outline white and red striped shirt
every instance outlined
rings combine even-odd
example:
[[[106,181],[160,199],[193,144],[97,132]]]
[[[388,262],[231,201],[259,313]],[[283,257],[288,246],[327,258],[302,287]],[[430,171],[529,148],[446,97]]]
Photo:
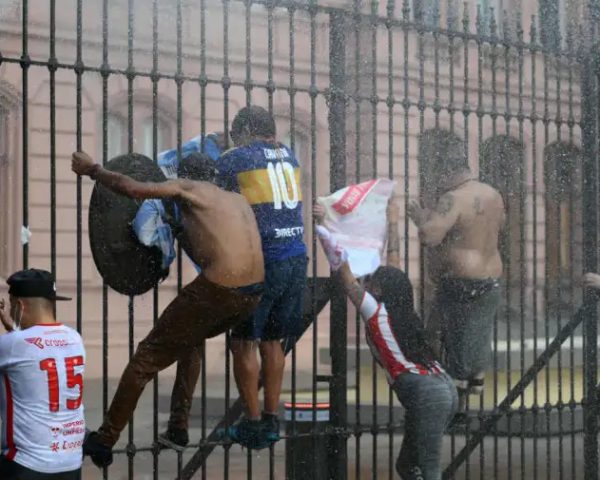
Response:
[[[419,364],[412,362],[406,358],[394,333],[391,324],[391,320],[383,303],[378,304],[374,297],[366,291],[360,309],[361,316],[365,322],[367,342],[374,357],[384,369],[389,383],[393,384],[398,375],[405,373],[411,373],[421,375],[439,374],[444,371],[436,361],[428,368]]]
[[[0,335],[0,413],[2,421],[2,453],[6,458],[34,471],[44,473],[55,473],[72,471],[82,467],[82,446],[85,430],[84,411],[82,401],[85,352],[81,337],[76,331],[59,323],[51,324],[40,324],[29,328]]]

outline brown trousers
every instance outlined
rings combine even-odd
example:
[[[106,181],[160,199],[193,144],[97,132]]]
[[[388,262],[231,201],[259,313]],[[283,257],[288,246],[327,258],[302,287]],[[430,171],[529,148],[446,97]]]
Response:
[[[131,417],[144,388],[156,373],[178,362],[176,383],[173,392],[171,425],[186,428],[193,390],[197,381],[200,365],[200,346],[204,340],[218,335],[230,329],[253,312],[260,300],[262,291],[262,284],[238,288],[223,287],[213,283],[201,275],[183,289],[180,293],[167,307],[161,315],[155,327],[139,344],[137,350],[125,369],[112,402],[102,425],[98,431],[102,442],[110,446],[114,445]]]

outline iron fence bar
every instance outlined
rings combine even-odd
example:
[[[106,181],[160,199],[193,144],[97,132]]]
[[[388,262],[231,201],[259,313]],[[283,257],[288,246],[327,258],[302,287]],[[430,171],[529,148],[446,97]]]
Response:
[[[245,53],[246,57],[245,62],[246,76],[244,88],[246,96],[246,105],[250,105],[252,101],[252,89],[253,85],[251,73],[251,24],[251,10],[252,0],[244,0],[245,6]]]
[[[549,124],[550,120],[549,115],[549,77],[548,56],[546,51],[542,50],[543,72],[543,103],[544,107],[542,121],[544,128],[544,145],[547,145],[549,141]],[[550,431],[550,370],[546,368],[545,375],[545,395],[544,410],[546,431]],[[549,310],[550,296],[549,291],[551,282],[549,272],[548,265],[546,265],[544,283],[544,317],[549,319]],[[546,438],[546,476],[548,480],[551,480],[551,440],[548,435]],[[544,328],[545,347],[548,348],[550,340],[550,322],[544,321]],[[549,259],[549,252],[545,251],[545,259]],[[541,31],[540,40],[544,37]]]
[[[346,184],[346,84],[346,37],[347,20],[344,13],[336,12],[329,15],[329,43],[330,79],[331,91],[329,107],[330,147],[330,191],[338,190]],[[330,403],[330,423],[335,428],[345,428],[347,423],[347,305],[345,295],[337,283],[332,289],[330,312],[330,342],[331,360]],[[347,439],[343,437],[331,436],[328,443],[329,477],[336,480],[345,480],[347,476]]]
[[[56,60],[56,4],[55,0],[50,0],[50,40],[49,44],[50,50],[48,64],[50,88],[50,219],[51,239],[50,243],[51,257],[51,271],[55,278],[57,277],[56,262],[56,120],[56,70],[55,66]]]
[[[28,77],[28,71],[31,60],[29,56],[28,45],[28,41],[29,7],[28,0],[22,1],[22,47],[20,59],[17,62],[21,65],[22,79],[22,91],[21,95],[22,101],[22,183],[22,225],[28,229],[29,224],[29,210],[28,206],[29,188],[29,130],[28,126],[29,122]],[[29,246],[28,242],[23,242],[22,249],[22,259],[23,269],[28,268],[29,260]],[[3,58],[4,63],[7,58]]]
[[[102,64],[101,68],[102,86],[102,164],[105,165],[108,160],[108,83],[109,76],[108,51],[108,0],[103,0],[102,7]],[[103,418],[107,411],[108,407],[108,287],[103,278],[102,283],[102,395],[102,414]],[[108,480],[108,467],[102,468],[103,480]]]
[[[533,276],[532,274],[533,300],[532,316],[533,324],[533,356],[537,359],[538,341],[538,277],[537,266],[538,250],[537,246],[538,232],[537,222],[538,186],[537,157],[537,91],[536,74],[537,70],[536,57],[537,53],[536,18],[532,14],[529,33],[530,37],[529,51],[531,66],[530,88],[532,93],[531,98],[531,149],[533,162],[532,167],[532,233],[533,237],[532,254],[534,261]],[[538,468],[538,438],[537,438],[539,402],[538,393],[538,376],[536,375],[533,380],[533,404],[532,408],[533,422],[533,477],[537,480]]]
[[[483,135],[483,119],[486,114],[484,110],[483,103],[483,45],[482,41],[476,40],[477,50],[477,100],[476,115],[478,119],[477,125],[479,158],[483,160],[482,151],[484,146]],[[498,380],[497,369],[497,325],[499,314],[496,313],[493,324],[493,335],[492,339],[494,347],[493,352],[493,402],[495,406],[498,400],[498,391],[497,384]],[[497,478],[498,470],[498,439],[495,431],[494,433],[493,444],[493,463],[494,477]],[[483,20],[480,7],[478,7],[476,15],[476,31],[479,36],[483,31]],[[495,76],[492,76],[492,85],[495,85]],[[453,449],[452,456],[454,457],[456,452]],[[496,135],[495,128],[491,134]],[[483,177],[480,166],[480,177]],[[492,95],[493,101],[495,101],[495,95]],[[468,28],[467,24],[464,28]]]
[[[311,140],[310,160],[311,176],[311,206],[316,203],[317,195],[317,136],[316,132],[317,124],[317,110],[316,101],[317,97],[316,76],[316,17],[317,13],[316,0],[310,0],[310,7],[309,11],[310,19],[310,104]],[[312,402],[313,406],[312,417],[312,430],[316,432],[317,418],[317,383],[318,361],[318,323],[317,300],[317,282],[313,282],[310,288],[310,314],[313,319],[312,358]],[[312,257],[311,262],[312,278],[317,278],[317,240],[315,232],[315,219],[311,215],[311,245]],[[313,462],[313,477],[316,477],[319,466],[317,462]],[[317,452],[317,438],[313,436],[313,452]]]
[[[586,303],[579,308],[577,312],[559,332],[549,345],[540,355],[529,368],[522,377],[510,390],[502,401],[498,404],[494,410],[483,422],[480,429],[475,433],[460,452],[453,458],[451,462],[445,470],[443,476],[444,479],[452,478],[462,463],[466,461],[471,453],[487,433],[493,429],[498,420],[511,411],[510,407],[519,396],[522,395],[526,387],[532,382],[534,377],[544,368],[561,347],[562,344],[584,320],[588,317],[590,310],[590,305],[595,306],[595,299],[588,298]]]
[[[77,331],[81,333],[82,329],[82,238],[83,234],[82,229],[82,177],[78,175],[76,187],[76,214],[77,234],[76,257],[76,277],[77,281],[76,294],[76,325]],[[76,62],[75,66],[76,82],[76,150],[82,151],[82,77],[83,73],[82,48],[82,0],[77,0],[77,7]]]
[[[178,0],[176,7],[176,74],[174,79],[176,87],[176,144],[178,165],[182,161],[183,127],[183,105],[182,94],[184,81],[182,77],[183,73],[182,31],[183,26],[182,1]],[[180,241],[178,242],[176,259],[177,269],[177,292],[180,293],[183,287],[183,258],[184,252]],[[182,451],[176,448],[177,476],[181,476],[182,461]]]
[[[152,453],[153,465],[153,480],[158,480],[160,447],[158,441],[158,394],[159,390],[158,373],[154,375],[152,388],[153,408],[153,449]],[[158,79],[154,75],[152,78],[152,158],[154,162],[158,162],[158,124],[157,120],[158,112]],[[158,0],[152,0],[152,71],[156,74],[159,68],[158,59]],[[153,326],[156,326],[159,316],[159,286],[157,285],[153,288],[152,311],[152,316]]]
[[[196,472],[204,463],[213,450],[216,445],[224,445],[226,449],[232,444],[225,444],[221,441],[216,441],[221,439],[220,430],[229,425],[239,418],[243,410],[242,402],[239,397],[230,407],[227,403],[225,413],[223,417],[208,436],[206,444],[200,444],[192,457],[183,468],[179,480],[190,480]],[[309,280],[308,291],[312,293],[314,291],[318,292],[317,296],[306,304],[316,306],[314,317],[311,309],[303,314],[303,323],[299,340],[317,317],[317,316],[330,300],[331,296],[331,286],[328,279],[324,279],[319,277],[313,277],[312,281]],[[284,352],[287,355],[292,349],[292,344],[286,344]],[[259,389],[262,388],[262,378],[259,384]]]
[[[207,133],[206,126],[206,92],[207,86],[206,63],[206,0],[200,0],[200,83],[200,137],[204,139]],[[200,372],[201,394],[201,436],[200,443],[206,442],[207,418],[207,397],[206,340],[203,340],[201,346],[201,367]],[[202,480],[207,480],[207,472],[206,463],[203,463],[201,469],[201,476]],[[204,154],[205,148],[205,141],[201,142],[201,149]],[[223,134],[228,137],[228,132],[224,130]],[[179,473],[180,476],[183,467],[181,466]]]
[[[583,218],[583,265],[586,271],[596,271],[598,264],[598,214],[597,210],[598,200],[598,114],[599,110],[598,83],[598,49],[594,48],[591,55],[585,61],[581,78],[582,102],[582,128],[583,162],[582,166],[583,180],[582,188],[583,200],[582,210]],[[583,411],[584,419],[584,479],[591,480],[598,477],[598,409],[597,405],[598,393],[596,389],[598,373],[597,374],[598,347],[597,308],[590,300],[592,293],[584,291],[584,305],[586,305],[584,329],[585,346],[584,357],[585,386],[584,395],[585,399]]]
[[[362,84],[361,71],[361,55],[362,49],[361,34],[362,26],[360,18],[360,9],[362,2],[359,0],[354,0],[353,4],[354,28],[354,50],[355,54],[354,59],[354,89],[353,98],[355,111],[353,113],[355,121],[354,130],[354,144],[355,166],[354,179],[355,183],[360,183],[361,179],[361,136],[362,132],[361,125],[361,88]],[[357,311],[354,316],[355,328],[355,346],[356,372],[355,377],[356,387],[355,422],[356,426],[360,426],[362,422],[361,415],[361,383],[360,378],[361,358],[360,345],[361,325],[359,312]],[[361,461],[361,435],[355,435],[355,442],[356,455],[355,460],[355,477],[360,479]]]
[[[570,341],[569,363],[570,369],[569,387],[570,391],[568,406],[570,413],[570,426],[571,434],[570,438],[571,460],[571,478],[576,479],[575,442],[575,373],[574,336],[571,336]],[[574,92],[573,89],[573,70],[575,67],[573,63],[573,57],[576,55],[573,47],[573,35],[570,27],[567,33],[567,48],[570,53],[568,60],[568,117],[567,122],[569,134],[569,141],[570,145],[574,145],[574,135],[572,119],[574,118],[573,103]],[[575,258],[576,256],[573,236],[576,236],[575,225],[575,215],[574,194],[573,189],[569,189],[569,255],[570,259],[569,272],[569,277],[573,283],[575,279]],[[575,290],[571,284],[569,304],[574,306],[575,302]],[[577,178],[577,171],[579,167],[579,157],[572,171],[571,181]]]
[[[223,74],[221,80],[221,85],[223,92],[223,130],[225,133],[225,147],[229,149],[229,142],[230,138],[229,131],[230,116],[229,107],[229,92],[232,82],[229,73],[229,6],[230,0],[222,0],[223,20]],[[230,378],[231,380],[231,356],[230,352],[231,342],[230,333],[228,330],[225,337],[225,411],[235,408],[236,404],[230,407],[231,397]],[[200,447],[196,454],[188,462],[184,467],[181,475],[183,479],[190,478],[193,473],[198,469],[198,466],[204,464],[205,458],[196,466],[192,463],[201,452]],[[224,479],[229,480],[230,444],[224,447]],[[233,416],[229,417],[226,415],[221,423],[223,427],[229,427],[241,414],[243,410],[241,402],[238,401],[239,405],[237,413]],[[216,428],[209,434],[208,439],[209,440],[216,435]],[[191,472],[190,476],[186,478],[186,472]],[[211,448],[206,457],[212,450]]]
[[[520,294],[519,298],[520,312],[520,373],[521,379],[525,371],[525,319],[527,275],[526,270],[527,266],[526,259],[526,195],[525,188],[527,175],[525,161],[525,150],[523,101],[524,59],[523,54],[524,50],[522,20],[521,15],[517,14],[515,21],[516,34],[519,45],[517,52],[518,84],[518,99],[517,114],[519,143],[521,147],[519,151],[520,179],[519,201],[520,219],[519,241],[520,273],[519,282]],[[522,393],[519,411],[520,419],[520,447],[521,478],[525,480],[526,463],[524,421],[525,411],[525,397]],[[535,256],[533,264],[535,269]],[[509,76],[508,70],[505,75]],[[507,34],[505,30],[505,39]]]
[[[266,87],[268,98],[268,110],[271,115],[273,114],[273,108],[275,85],[273,78],[273,16],[275,0],[272,0],[266,5],[267,11],[267,73],[268,77]]]
[[[128,0],[127,9],[127,25],[128,37],[127,60],[127,130],[128,134],[127,143],[127,149],[128,153],[133,153],[134,143],[134,88],[135,72],[133,59],[134,37],[135,31],[134,0]],[[126,451],[128,459],[128,478],[134,478],[134,457],[136,453],[134,434],[134,414],[132,413],[128,425],[128,442],[126,447]],[[134,352],[135,315],[134,304],[134,296],[129,296],[128,305],[128,359],[130,362]]]
[[[454,63],[455,59],[455,36],[453,30],[456,30],[452,24],[452,16],[447,14],[446,19],[447,26],[451,33],[448,36],[448,49],[449,89],[449,98],[447,108],[449,115],[449,128],[451,133],[454,133],[454,125],[456,109],[455,104],[455,93],[454,89],[455,81],[455,67]],[[446,12],[450,12],[450,9],[457,7],[452,0],[446,0]]]
[[[409,117],[410,113],[409,92],[409,32],[404,29],[403,42],[403,87],[404,93],[402,103],[404,123],[403,122],[404,144],[403,158],[404,162],[404,212],[408,211],[410,187],[409,178],[410,171],[409,167],[410,163],[409,136]],[[409,272],[410,262],[409,255],[409,225],[410,221],[408,215],[404,215],[404,269],[408,276]],[[410,9],[409,0],[403,0],[402,11],[402,17],[406,22],[410,15]]]
[[[394,180],[394,101],[393,60],[394,56],[393,47],[393,31],[390,23],[386,23],[387,37],[387,60],[388,88],[386,101],[388,109],[388,178]],[[388,426],[389,430],[388,435],[388,466],[389,480],[392,480],[395,471],[394,466],[394,432],[392,426],[394,417],[393,413],[394,393],[393,389],[388,388]],[[394,14],[395,0],[387,0],[386,8],[387,18],[392,19]],[[360,332],[357,328],[357,340],[360,336]],[[398,268],[399,265],[392,265]],[[399,251],[395,253],[399,256]],[[387,262],[389,265],[389,256]],[[357,362],[357,370],[359,365]],[[355,477],[360,479],[360,476]]]
[[[353,113],[355,121],[354,130],[355,169],[354,178],[355,183],[361,183],[361,161],[362,157],[361,144],[361,137],[362,133],[361,124],[361,88],[362,84],[361,71],[361,56],[362,50],[361,33],[362,25],[360,19],[360,14],[361,0],[354,0],[353,4],[354,28],[354,50],[355,54],[354,59],[354,89],[353,98],[355,109]],[[360,347],[361,329],[360,311],[356,310],[354,318],[355,326],[355,355],[356,367],[355,380],[356,384],[355,415],[355,430],[358,432],[362,424],[361,411],[361,397],[362,393],[361,382],[361,351]],[[362,458],[361,453],[361,445],[362,435],[356,433],[355,438],[355,478],[359,479],[361,475]]]
[[[425,100],[425,80],[424,65],[425,61],[424,44],[424,34],[426,30],[424,22],[420,22],[417,31],[418,52],[419,90],[419,97],[417,108],[419,115],[419,139],[423,138],[423,134],[425,129],[425,111],[426,107]],[[419,242],[419,311],[423,319],[425,315],[425,250],[422,244]],[[420,178],[420,187],[419,197],[423,200],[423,178]],[[454,445],[454,437],[451,444]]]
[[[556,283],[556,296],[559,307],[557,313],[557,328],[560,330],[562,322],[562,316],[561,309],[563,294],[562,280],[564,271],[563,266],[563,258],[562,254],[563,238],[562,231],[563,217],[561,205],[562,199],[557,204],[557,223],[559,228],[557,241],[558,245],[557,251],[558,275],[558,280]],[[563,380],[562,367],[562,351],[557,352],[558,400],[559,445],[558,454],[558,470],[559,478],[563,479],[564,446],[563,439],[563,388],[562,384]],[[558,143],[562,140],[561,127],[561,83],[560,58],[554,58],[554,65],[556,77],[556,117],[554,121],[556,126]],[[558,32],[559,41],[561,41],[560,32]]]
[[[295,117],[296,113],[295,108],[295,97],[296,93],[295,88],[295,38],[294,34],[295,16],[295,8],[291,7],[288,10],[289,56],[289,88],[288,92],[289,96],[290,118],[290,146],[295,154],[296,152],[296,146]],[[291,427],[292,435],[296,434],[297,430],[296,407],[296,392],[297,380],[296,376],[297,370],[296,344],[294,342],[291,352]],[[296,449],[292,449],[292,461],[295,468],[296,465]],[[270,452],[270,458],[272,459],[274,455],[274,445],[271,445]],[[274,473],[271,469],[271,477]]]
[[[371,12],[371,16],[368,20],[371,33],[371,63],[370,67],[371,79],[371,95],[369,101],[371,105],[371,132],[372,178],[377,178],[377,165],[378,151],[377,144],[378,130],[377,111],[379,99],[377,95],[377,24],[376,20],[377,14],[378,0],[370,1]],[[379,367],[374,357],[371,355],[372,367],[372,400],[373,404],[372,427],[373,444],[372,447],[372,480],[378,480],[378,438],[379,430],[378,407],[379,400],[378,395],[378,384],[377,379]]]

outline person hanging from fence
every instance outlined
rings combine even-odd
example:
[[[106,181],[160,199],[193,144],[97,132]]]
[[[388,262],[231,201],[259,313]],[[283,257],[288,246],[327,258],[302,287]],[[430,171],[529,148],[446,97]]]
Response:
[[[178,169],[180,178],[163,182],[138,182],[125,175],[104,169],[83,152],[75,152],[72,157],[72,170],[79,175],[87,175],[109,189],[131,198],[144,199],[151,198],[175,200],[181,212],[183,232],[179,239],[183,248],[193,261],[201,267],[202,271],[197,278],[185,287],[161,314],[155,327],[139,344],[135,353],[125,369],[112,402],[98,431],[90,433],[84,443],[84,451],[99,468],[112,464],[112,448],[131,417],[146,384],[159,372],[176,362],[185,363],[204,340],[225,332],[252,313],[259,303],[263,291],[264,263],[260,237],[254,213],[243,196],[222,190],[214,184],[216,172],[215,162],[206,155],[200,156],[195,163],[186,157]]]
[[[396,469],[402,480],[441,480],[440,466],[444,431],[457,409],[458,397],[453,381],[436,360],[433,350],[426,338],[426,334],[420,318],[415,312],[412,284],[404,272],[394,266],[381,266],[361,284],[353,275],[348,262],[348,254],[329,230],[322,225],[325,212],[322,206],[316,204],[313,209],[318,237],[332,269],[342,284],[349,298],[359,311],[365,325],[366,340],[375,359],[385,371],[389,383],[405,409],[405,427],[403,443],[396,463]],[[395,254],[396,242],[389,249]],[[393,228],[397,231],[397,224],[392,224]]]
[[[175,202],[162,199],[147,199],[142,202],[132,223],[132,228],[138,239],[145,246],[158,248],[162,255],[162,269],[167,276],[170,266],[176,257],[175,240],[181,233],[181,215]],[[176,376],[171,397],[171,407],[167,430],[161,434],[161,438],[180,446],[186,446],[189,442],[188,430],[189,414],[191,407],[193,394],[200,374],[202,351],[200,346],[192,351],[186,362],[178,362]],[[223,133],[218,132],[197,136],[181,145],[181,158],[185,159],[184,166],[190,162],[202,162],[201,156],[206,155],[214,161],[218,160],[225,147],[225,138]],[[177,149],[169,149],[158,154],[157,162],[163,173],[169,179],[179,178],[180,163]],[[193,264],[198,274],[201,270],[200,266]]]
[[[241,193],[251,205],[259,225],[265,262],[265,291],[260,304],[253,314],[232,330],[232,349],[235,380],[245,407],[245,416],[225,432],[228,438],[248,448],[260,449],[266,447],[279,439],[278,409],[285,363],[284,342],[295,342],[300,334],[307,265],[306,248],[303,238],[302,195],[300,183],[300,164],[289,147],[277,141],[275,121],[268,111],[258,105],[241,108],[233,120],[230,134],[235,147],[222,155],[218,162],[219,180],[224,188]],[[261,370],[264,383],[264,409],[261,416],[258,387]],[[262,369],[257,360],[257,347],[260,352]]]
[[[85,431],[84,407],[82,403],[84,382],[85,354],[84,344],[78,332],[67,326],[57,322],[55,315],[55,301],[71,299],[57,295],[53,274],[44,270],[28,269],[14,273],[8,278],[10,311],[6,311],[5,299],[0,299],[0,320],[8,333],[0,336],[0,415],[2,422],[2,440],[0,460],[0,479],[5,480],[76,480],[80,479],[82,460],[82,447]]]
[[[421,242],[425,245],[430,262],[432,280],[437,285],[427,327],[428,334],[433,345],[440,353],[443,365],[456,381],[461,400],[461,411],[465,405],[468,393],[479,394],[483,392],[485,371],[491,359],[492,328],[500,302],[500,279],[503,268],[498,246],[500,233],[505,221],[504,203],[500,193],[490,186],[477,180],[471,173],[462,142],[458,140],[449,142],[444,164],[437,166],[438,177],[432,180],[437,187],[437,205],[432,211],[413,201],[409,206],[408,215],[418,228]]]

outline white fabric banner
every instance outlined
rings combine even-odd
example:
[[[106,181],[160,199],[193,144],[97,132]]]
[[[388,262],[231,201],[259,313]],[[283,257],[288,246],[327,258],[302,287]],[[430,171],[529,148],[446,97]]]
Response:
[[[326,212],[324,224],[348,252],[348,261],[353,274],[358,277],[371,274],[380,266],[387,235],[387,204],[393,193],[396,182],[385,178],[381,178],[355,185],[351,185],[335,192],[328,196],[318,198],[317,202],[325,208]]]

